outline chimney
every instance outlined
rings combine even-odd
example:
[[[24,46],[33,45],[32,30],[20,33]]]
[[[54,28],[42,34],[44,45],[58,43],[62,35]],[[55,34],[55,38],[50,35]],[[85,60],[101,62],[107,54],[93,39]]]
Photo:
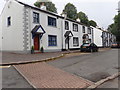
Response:
[[[76,21],[80,22],[82,21],[78,18],[77,17]]]
[[[67,13],[63,10],[62,14],[60,15],[63,16],[66,20],[67,16]]]
[[[41,7],[40,5],[40,9],[45,10],[46,10],[45,2],[42,2]]]

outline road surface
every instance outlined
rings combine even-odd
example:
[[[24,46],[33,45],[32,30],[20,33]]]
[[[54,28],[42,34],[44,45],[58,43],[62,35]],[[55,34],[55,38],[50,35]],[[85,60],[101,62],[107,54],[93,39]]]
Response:
[[[96,82],[109,76],[114,74],[118,72],[119,67],[118,66],[118,49],[112,49],[111,51],[111,49],[103,52],[99,52],[90,54],[75,56],[69,56],[62,58],[58,60],[52,61],[47,62],[47,63],[63,70],[76,75],[82,77],[91,81]]]

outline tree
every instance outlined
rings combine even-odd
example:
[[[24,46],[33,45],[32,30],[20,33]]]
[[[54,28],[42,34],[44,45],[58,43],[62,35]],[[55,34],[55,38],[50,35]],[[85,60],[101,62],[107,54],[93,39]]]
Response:
[[[86,14],[82,12],[79,12],[79,13],[77,14],[78,18],[82,21],[80,22],[86,25],[89,26],[89,22],[88,18]]]
[[[90,27],[91,26],[96,27],[97,25],[97,23],[95,21],[91,20],[89,22]]]
[[[50,2],[44,2],[45,5],[47,10],[52,12],[57,13],[57,8],[56,8],[54,3]],[[34,4],[35,6],[40,8],[40,7],[42,4],[42,2],[35,2]]]
[[[120,42],[120,13],[114,17],[114,23],[110,25],[109,24],[108,31],[109,31],[115,35],[116,37],[117,42]]]
[[[69,3],[67,4],[66,5],[63,11],[65,13],[66,13],[68,18],[75,20],[77,19],[77,10],[75,6],[73,4]]]

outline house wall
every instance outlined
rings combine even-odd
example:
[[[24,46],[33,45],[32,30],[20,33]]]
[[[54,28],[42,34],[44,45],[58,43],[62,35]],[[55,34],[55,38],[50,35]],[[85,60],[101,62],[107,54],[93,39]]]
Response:
[[[73,41],[73,37],[76,37],[78,37],[78,38],[80,42],[80,32],[81,28],[80,28],[79,24],[75,23],[74,24],[77,24],[78,26],[78,32],[73,31],[73,27],[73,22],[69,21],[64,19],[63,22],[63,37],[62,35],[63,41],[63,49],[68,49],[68,44],[65,44],[65,38],[66,40],[65,36],[64,36],[67,31],[71,31],[73,34],[73,36],[72,38],[71,36],[70,38],[69,43],[69,48],[71,49],[80,48],[80,43],[79,41],[79,46],[73,46]],[[65,21],[69,22],[69,30],[65,30]]]
[[[120,14],[120,0],[118,3],[118,11]]]
[[[109,36],[108,33],[104,32],[104,38],[103,39],[101,37],[102,36],[102,31],[95,28],[94,29],[91,29],[91,34],[88,33],[88,29],[89,27],[85,26],[85,33],[83,33],[83,28],[82,27],[84,25],[79,24],[75,22],[67,19],[67,20],[59,17],[57,16],[55,16],[35,9],[25,5],[23,5],[17,2],[18,1],[10,0],[7,2],[3,11],[1,15],[2,20],[0,19],[2,24],[3,24],[1,25],[2,27],[0,28],[1,30],[0,30],[0,34],[2,32],[2,35],[1,35],[3,37],[3,39],[0,39],[0,41],[2,41],[2,45],[0,45],[0,48],[2,48],[3,49],[3,51],[22,51],[22,52],[24,51],[24,52],[30,52],[32,46],[34,46],[34,41],[32,37],[32,33],[31,32],[32,30],[36,25],[41,25],[44,29],[46,33],[42,36],[42,38],[39,40],[40,41],[40,49],[42,47],[44,48],[45,52],[49,52],[49,51],[61,51],[62,49],[67,49],[68,48],[67,45],[65,44],[65,38],[64,35],[65,35],[66,31],[71,31],[73,33],[73,37],[71,37],[69,43],[70,43],[70,46],[69,46],[70,49],[77,49],[77,48],[80,48],[80,47],[83,44],[83,36],[84,34],[88,34],[90,40],[91,39],[91,42],[95,42],[99,46],[101,47],[102,46],[102,40],[110,40],[108,38]],[[54,35],[57,36],[57,46],[50,46],[48,45],[48,35]],[[53,18],[56,18],[57,21],[57,26],[56,27],[50,26],[48,25],[48,16],[53,17]],[[33,23],[33,12],[36,12],[39,13],[39,20],[40,22],[36,24],[36,23]],[[73,37],[78,37],[79,40],[79,46],[75,46],[73,45]],[[7,26],[7,19],[9,16],[11,16],[11,26],[10,26],[9,27]],[[73,31],[73,23],[78,25],[78,32]],[[69,22],[69,30],[65,30],[65,21],[68,21]],[[105,41],[105,44],[103,45],[108,46],[108,44],[109,42],[107,42]]]
[[[83,28],[82,27],[83,25],[75,23],[76,22],[72,22],[68,20],[65,20],[64,18],[63,23],[63,49],[68,49],[68,45],[66,44],[65,43],[65,37],[64,36],[67,31],[71,31],[73,34],[73,36],[71,37],[69,42],[70,44],[69,48],[72,49],[76,49],[80,48],[80,47],[83,43],[83,36],[84,34],[88,34],[88,35],[89,36],[89,40],[90,38],[92,43],[93,39],[92,41],[92,34],[93,36],[92,31],[91,29],[91,34],[89,34],[88,33],[88,28],[89,27],[85,26],[85,33],[83,33]],[[78,37],[79,41],[79,46],[74,46],[73,43],[73,37]],[[78,32],[74,31],[73,30],[73,23],[78,25]],[[65,21],[69,22],[69,30],[65,30]]]
[[[16,1],[12,0],[9,0],[6,4],[3,11],[1,15],[2,17],[2,37],[3,35],[2,43],[2,47],[3,51],[23,51],[23,14],[24,6],[20,4],[19,5]],[[11,26],[7,26],[7,19],[10,15],[11,19]]]
[[[2,50],[2,20],[1,19],[2,19],[0,14],[0,50],[1,52]]]
[[[59,18],[58,18],[55,16],[48,14],[47,14],[43,12],[41,12],[37,10],[31,9],[30,12],[32,14],[28,14],[30,15],[31,22],[30,20],[31,23],[29,24],[31,25],[29,31],[30,29],[30,33],[35,26],[40,24],[44,29],[46,33],[44,34],[40,40],[40,48],[43,47],[45,51],[45,52],[54,51],[61,51],[62,46],[61,42],[62,44],[61,38],[62,40],[61,35],[62,30],[60,29],[62,29],[61,26],[62,20]],[[57,46],[48,46],[48,35],[53,35],[57,36]],[[57,22],[57,26],[56,27],[50,26],[48,24],[48,16],[55,18],[56,18]],[[33,23],[33,12],[35,12],[39,13],[39,19],[40,23],[37,24]],[[31,38],[29,38],[31,43],[30,47],[31,45],[31,47],[34,46],[34,40]],[[33,34],[29,33],[30,35],[29,36],[33,37],[31,35]]]
[[[102,37],[102,33],[103,31],[99,29],[93,27],[94,40],[94,42],[98,47],[102,47],[103,46]]]

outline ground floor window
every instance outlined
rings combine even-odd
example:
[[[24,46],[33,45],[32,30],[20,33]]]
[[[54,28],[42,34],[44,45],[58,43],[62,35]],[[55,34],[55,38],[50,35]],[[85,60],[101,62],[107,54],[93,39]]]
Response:
[[[48,46],[57,46],[57,36],[53,35],[48,35]]]
[[[77,37],[73,37],[73,46],[79,46],[79,38]]]
[[[92,43],[91,39],[89,39],[89,43]]]

